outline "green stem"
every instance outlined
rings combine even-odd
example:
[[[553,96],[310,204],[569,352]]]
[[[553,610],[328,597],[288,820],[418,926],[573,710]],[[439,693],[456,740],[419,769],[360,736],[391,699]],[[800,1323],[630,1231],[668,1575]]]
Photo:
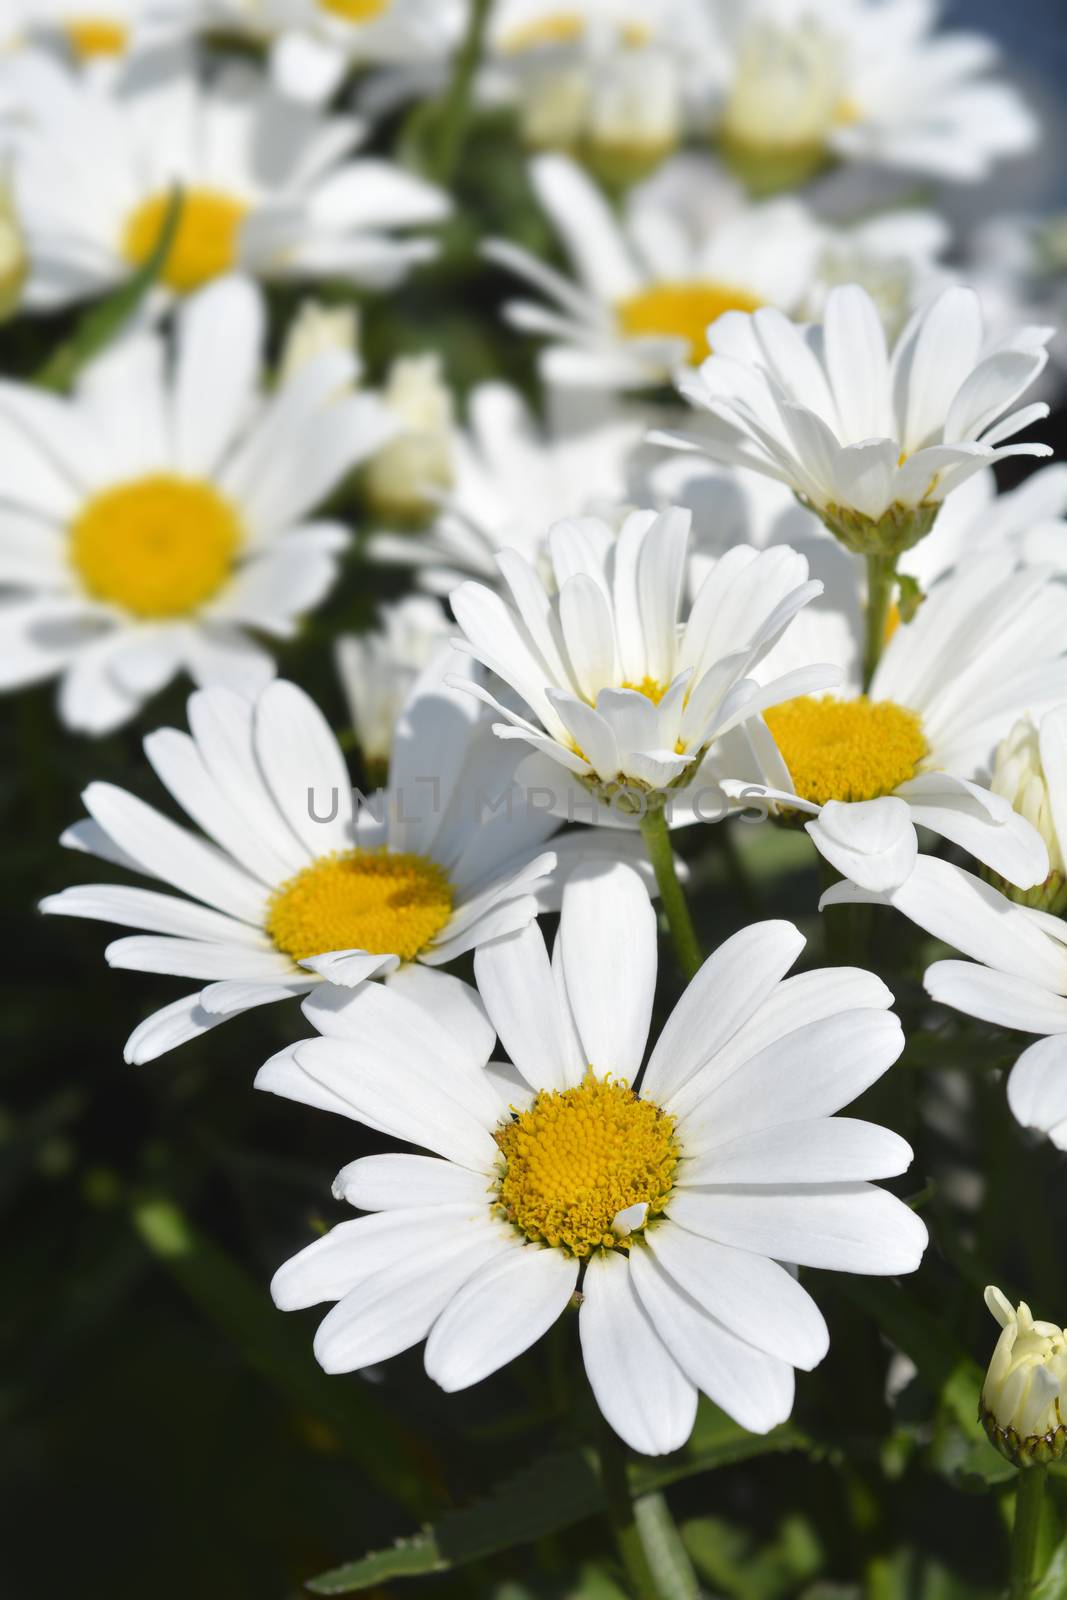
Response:
[[[444,104],[438,129],[436,152],[431,161],[432,176],[443,185],[448,185],[454,176],[470,119],[472,85],[483,55],[487,28],[492,0],[472,0],[466,34],[454,60],[451,84]]]
[[[1009,1600],[1028,1600],[1034,1585],[1034,1570],[1047,1468],[1037,1465],[1019,1469],[1017,1476],[1015,1516],[1012,1535]]]
[[[691,979],[701,967],[703,958],[683,890],[677,876],[665,812],[662,807],[650,807],[641,819],[640,826],[647,853],[655,874],[662,904],[667,920],[677,959],[687,979]]]
[[[867,595],[863,685],[865,691],[869,688],[886,642],[886,632],[896,579],[896,555],[868,554],[866,558],[867,568]]]
[[[701,1600],[699,1582],[666,1499],[662,1493],[650,1493],[640,1497],[635,1504],[635,1515],[644,1550],[658,1593],[668,1600]]]
[[[598,1455],[601,1472],[601,1479],[617,1549],[636,1600],[669,1600],[657,1587],[647,1558],[630,1491],[624,1449],[597,1407],[599,1426]]]

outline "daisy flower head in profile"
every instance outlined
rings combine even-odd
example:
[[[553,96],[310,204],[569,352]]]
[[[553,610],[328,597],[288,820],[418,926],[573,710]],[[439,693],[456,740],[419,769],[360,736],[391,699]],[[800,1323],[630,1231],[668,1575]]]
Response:
[[[644,417],[583,397],[578,415],[558,393],[543,425],[517,389],[496,380],[477,385],[468,397],[465,425],[454,430],[449,447],[449,483],[438,491],[436,511],[428,528],[420,532],[372,532],[365,547],[374,560],[411,567],[419,587],[446,596],[462,579],[473,576],[496,585],[500,577],[495,557],[500,550],[511,547],[540,569],[544,560],[547,528],[575,511],[619,506],[627,496],[629,462],[647,433]]]
[[[541,359],[546,381],[598,388],[642,388],[668,383],[678,369],[697,366],[708,353],[707,328],[724,313],[771,305],[789,314],[800,305],[813,280],[822,245],[821,231],[802,203],[788,198],[753,207],[711,159],[690,154],[674,157],[651,178],[630,191],[618,216],[592,179],[568,157],[555,154],[537,157],[529,164],[534,189],[558,236],[575,275],[568,278],[517,245],[499,239],[486,242],[484,253],[545,296],[549,303],[518,301],[505,308],[511,325],[551,340]]]
[[[117,342],[82,372],[69,399],[15,382],[0,382],[0,449],[5,465],[4,509],[0,512],[0,581],[11,592],[0,607],[0,686],[11,689],[58,676],[60,715],[70,728],[98,735],[129,721],[146,699],[185,669],[199,685],[223,684],[253,694],[274,675],[274,660],[251,634],[287,639],[330,589],[350,533],[338,523],[314,520],[312,513],[351,468],[388,438],[391,424],[374,398],[344,393],[353,359],[337,350],[317,356],[285,390],[261,392],[266,314],[260,289],[244,278],[229,277],[192,296],[177,314],[172,345],[163,333],[146,331]]]
[[[656,985],[657,925],[643,886],[629,867],[579,868],[564,887],[560,927],[551,958],[537,924],[479,948],[475,975],[490,1026],[470,1018],[460,1034],[390,992],[363,990],[322,1018],[323,1038],[305,1042],[260,1070],[257,1086],[352,1118],[428,1153],[371,1155],[342,1169],[334,1193],[369,1215],[341,1223],[279,1269],[271,1291],[283,1310],[336,1300],[315,1336],[315,1355],[330,1373],[362,1369],[425,1341],[425,1371],[448,1392],[467,1388],[522,1354],[554,1324],[579,1292],[581,1356],[597,1403],[612,1428],[635,1450],[661,1455],[686,1443],[701,1391],[750,1431],[766,1433],[791,1413],[795,1368],[812,1369],[826,1354],[829,1333],[817,1306],[789,1266],[892,1275],[914,1271],[926,1246],[926,1227],[907,1206],[871,1181],[905,1172],[912,1152],[894,1132],[835,1114],[892,1066],[904,1044],[889,992],[876,976],[850,967],[786,977],[805,941],[789,922],[765,922],[745,928],[711,955],[684,993],[643,1066]],[[488,1062],[495,1032],[511,1063]]]
[[[1015,89],[991,76],[998,52],[990,39],[976,33],[936,33],[939,9],[934,0],[739,0],[715,0],[720,39],[710,70],[718,101],[717,138],[721,151],[754,188],[761,191],[798,184],[835,161],[866,162],[952,180],[983,179],[998,159],[1021,154],[1037,142],[1038,125]]]
[[[1016,903],[992,885],[952,863],[922,855],[904,883],[884,891],[865,890],[845,880],[823,894],[822,906],[856,903],[890,905],[922,929],[971,960],[940,959],[925,970],[924,987],[933,999],[963,1014],[1004,1029],[1040,1037],[1017,1057],[1007,1078],[1007,1105],[1020,1125],[1045,1136],[1060,1149],[1067,1150],[1067,922],[1043,910]]]
[[[126,1044],[126,1060],[144,1063],[249,1008],[331,984],[351,989],[374,977],[399,983],[420,1003],[445,1005],[453,980],[437,970],[485,939],[514,931],[532,918],[557,858],[540,847],[557,824],[542,811],[496,804],[509,788],[515,762],[485,726],[477,701],[442,684],[443,666],[453,667],[448,649],[416,683],[393,736],[389,788],[363,804],[354,792],[338,742],[314,702],[292,683],[277,680],[252,701],[225,689],[197,691],[189,700],[189,733],[159,729],[145,740],[146,757],[161,781],[200,832],[179,825],[131,794],[108,783],[92,783],[83,796],[90,817],[69,829],[61,842],[159,882],[178,894],[111,883],[72,887],[42,902],[44,912],[91,918],[142,930],[107,946],[109,966],[198,980],[198,988],[141,1022]]]
[[[175,237],[161,271],[157,299],[187,294],[237,268],[267,279],[341,279],[368,289],[390,288],[435,251],[434,241],[413,231],[441,221],[450,208],[444,192],[383,158],[352,156],[367,131],[353,117],[326,116],[281,97],[252,65],[232,66],[205,83],[190,52],[178,47],[134,55],[106,94],[34,51],[12,60],[5,81],[29,111],[13,134],[12,179],[17,208],[32,262],[24,303],[29,310],[49,310],[107,292],[153,256],[176,188],[183,196]]]
[[[820,852],[843,876],[868,889],[885,890],[901,882],[916,864],[917,824],[954,843],[1012,884],[1026,891],[1045,882],[1051,867],[1043,835],[990,782],[998,740],[1028,708],[1040,713],[1067,698],[1067,640],[1063,628],[1063,591],[1044,567],[1018,568],[1011,552],[974,559],[933,586],[912,620],[897,625],[867,688],[857,670],[828,696],[803,696],[767,709],[763,723],[748,728],[750,753],[774,804],[798,821],[808,814],[806,828]],[[806,647],[817,649],[820,622],[827,628],[826,652],[831,659],[841,617],[807,617]],[[768,669],[788,668],[788,654]],[[753,769],[748,787],[760,782]]]
[[[9,49],[31,46],[58,48],[69,60],[89,72],[111,77],[132,49],[157,37],[176,37],[194,31],[196,0],[6,0],[2,15],[3,26],[0,44]]]
[[[687,93],[695,54],[707,40],[700,7],[685,0],[577,0],[561,5],[558,0],[500,0],[491,11],[488,64],[483,76],[483,95],[516,107],[520,137],[529,149],[562,151],[582,160],[608,183],[619,187],[647,175],[678,146],[685,130]]]
[[[980,303],[974,291],[954,285],[914,313],[889,352],[881,319],[867,291],[849,284],[828,293],[822,325],[800,328],[771,306],[751,313],[728,312],[708,330],[713,352],[698,370],[678,378],[678,390],[702,415],[703,433],[664,440],[761,473],[786,484],[848,548],[871,557],[895,559],[929,532],[946,497],[972,474],[1011,455],[1050,456],[1044,443],[1005,443],[1049,411],[1043,403],[1014,408],[1046,363],[1049,328],[1023,327],[992,345],[985,341]]]
[[[410,596],[382,607],[380,626],[372,631],[343,637],[335,643],[336,663],[347,701],[364,770],[379,784],[387,774],[396,724],[420,674],[455,631],[437,600],[421,596]]]
[[[452,592],[451,606],[471,652],[508,685],[525,708],[525,715],[473,685],[502,718],[493,728],[502,739],[523,741],[620,813],[676,803],[716,741],[769,705],[837,682],[833,666],[807,666],[759,686],[752,675],[800,609],[820,592],[820,584],[807,581],[807,561],[786,547],[763,553],[741,548],[715,566],[689,606],[683,608],[690,513],[674,507],[663,512],[631,512],[616,526],[591,516],[557,523],[548,533],[550,585],[518,551],[505,549],[496,557],[505,593],[468,580]]]

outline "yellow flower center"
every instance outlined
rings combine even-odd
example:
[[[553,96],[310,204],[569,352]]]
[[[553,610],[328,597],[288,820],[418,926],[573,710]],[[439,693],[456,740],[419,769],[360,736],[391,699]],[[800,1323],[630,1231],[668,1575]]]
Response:
[[[225,193],[206,188],[192,188],[185,191],[175,236],[161,274],[162,281],[177,293],[187,293],[234,268],[237,263],[241,225],[250,207],[246,202]],[[171,201],[170,191],[150,197],[140,204],[127,219],[122,240],[122,253],[133,266],[140,266],[149,259],[157,245]]]
[[[317,0],[320,9],[349,23],[360,24],[375,20],[388,10],[390,0]]]
[[[528,1238],[585,1258],[594,1248],[628,1247],[628,1237],[618,1237],[611,1224],[620,1212],[640,1203],[648,1206],[648,1217],[662,1211],[671,1191],[678,1151],[674,1141],[674,1122],[653,1103],[639,1098],[625,1082],[597,1079],[590,1070],[580,1086],[564,1091],[541,1091],[530,1107],[498,1130],[496,1137],[505,1165],[498,1192],[498,1204],[506,1218]]]
[[[620,329],[627,336],[673,336],[686,340],[689,347],[688,360],[696,366],[710,354],[707,332],[708,326],[724,313],[731,310],[752,312],[760,308],[762,301],[745,289],[721,283],[696,281],[656,284],[621,302],[616,309]]]
[[[453,907],[452,887],[443,868],[421,855],[356,849],[322,857],[280,887],[271,900],[265,928],[277,947],[297,961],[331,951],[357,949],[376,954],[395,954],[405,961],[413,960],[449,921]]]
[[[646,677],[639,681],[623,681],[619,687],[639,693],[649,700],[654,704],[659,704],[670,686],[650,677]]]
[[[176,617],[191,612],[215,594],[229,576],[244,531],[235,509],[209,484],[158,473],[101,492],[85,505],[71,527],[70,557],[87,591],[96,598],[116,605],[142,618]]]
[[[63,30],[72,50],[79,60],[84,61],[99,57],[113,57],[123,54],[128,43],[129,31],[125,24],[117,20],[104,17],[85,16],[67,19],[63,25]]]
[[[901,784],[914,777],[928,749],[919,716],[890,701],[872,702],[864,695],[850,701],[798,697],[767,711],[764,717],[790,773],[798,796],[820,805],[830,801],[864,801],[893,792]]]

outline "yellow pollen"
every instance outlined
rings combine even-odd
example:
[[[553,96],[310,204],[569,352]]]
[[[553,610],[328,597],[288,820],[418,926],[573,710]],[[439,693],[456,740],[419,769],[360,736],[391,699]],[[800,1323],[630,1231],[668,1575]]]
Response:
[[[767,711],[764,716],[791,776],[798,795],[819,806],[829,801],[865,801],[891,792],[914,776],[928,749],[918,715],[889,701],[872,702],[864,695],[850,701],[798,697]]]
[[[70,558],[88,593],[142,618],[174,617],[190,613],[215,594],[229,576],[244,533],[237,513],[210,484],[158,473],[103,491],[86,504],[71,526]]]
[[[63,24],[63,31],[74,53],[80,61],[84,61],[99,57],[113,57],[123,54],[128,42],[129,30],[121,21],[102,17],[84,16],[67,19]]]
[[[232,269],[237,263],[241,225],[249,209],[246,202],[225,193],[206,188],[191,188],[184,193],[176,234],[162,271],[162,281],[177,293],[188,293]],[[122,253],[133,266],[140,266],[149,259],[159,240],[171,201],[170,191],[150,197],[140,204],[126,220],[122,242]]]
[[[763,302],[745,289],[723,283],[697,282],[665,282],[654,285],[619,303],[616,308],[620,329],[626,336],[674,336],[688,341],[690,364],[697,365],[710,354],[707,327],[726,311],[735,310],[749,313],[759,309]]]
[[[496,1132],[505,1165],[498,1192],[498,1204],[505,1217],[528,1238],[585,1258],[596,1248],[628,1248],[629,1240],[615,1235],[611,1226],[618,1213],[635,1204],[647,1204],[649,1219],[663,1210],[671,1191],[678,1151],[674,1141],[674,1122],[653,1103],[639,1098],[624,1081],[596,1078],[590,1069],[580,1086],[564,1091],[540,1091],[532,1105]]]
[[[444,870],[433,861],[415,854],[355,849],[322,857],[280,887],[271,899],[265,928],[277,947],[297,961],[331,951],[357,949],[376,954],[395,954],[405,961],[413,960],[449,921],[453,906],[452,888]]]
[[[376,19],[388,10],[390,0],[317,0],[320,9],[349,23],[358,24],[369,22]]]
[[[519,53],[544,47],[577,43],[585,33],[585,22],[581,16],[572,13],[558,12],[535,19],[510,31],[502,40],[500,47],[506,53]]]
[[[619,687],[639,693],[655,704],[659,704],[670,686],[662,683],[650,677],[646,677],[639,681],[624,681]]]

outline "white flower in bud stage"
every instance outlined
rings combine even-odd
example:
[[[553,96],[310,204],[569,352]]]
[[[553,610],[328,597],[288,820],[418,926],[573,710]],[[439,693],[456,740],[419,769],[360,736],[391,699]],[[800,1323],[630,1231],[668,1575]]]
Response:
[[[516,1359],[547,1332],[579,1291],[581,1356],[597,1403],[612,1428],[637,1451],[661,1455],[686,1443],[702,1391],[747,1429],[763,1434],[790,1415],[796,1369],[812,1369],[827,1353],[828,1329],[811,1295],[782,1264],[875,1275],[911,1272],[928,1242],[923,1221],[875,1181],[905,1171],[912,1153],[895,1132],[836,1113],[888,1071],[904,1045],[888,989],[870,972],[844,967],[786,977],[805,941],[788,921],[746,927],[711,954],[682,996],[643,1065],[657,983],[657,922],[637,875],[619,863],[607,871],[579,867],[566,886],[552,958],[537,925],[481,948],[474,969],[484,1009],[415,1010],[402,995],[369,986],[355,996],[319,991],[304,1009],[324,1037],[295,1044],[261,1068],[256,1087],[342,1115],[417,1148],[356,1159],[338,1174],[334,1193],[369,1215],[342,1222],[279,1268],[271,1287],[276,1304],[287,1311],[334,1300],[315,1337],[315,1355],[329,1373],[366,1369],[426,1340],[425,1371],[448,1392],[463,1390]],[[490,1060],[497,1033],[512,1063]]]
[[[383,406],[398,426],[396,434],[365,466],[361,477],[362,493],[372,514],[385,522],[420,523],[432,514],[438,497],[451,485],[453,473],[451,444],[454,425],[454,399],[444,378],[441,357],[434,354],[399,357],[393,361],[380,394]]]
[[[1005,798],[1040,833],[1049,851],[1049,876],[1043,883],[1023,893],[1004,883],[999,884],[1011,898],[1057,915],[1067,911],[1067,872],[1063,855],[1067,839],[1067,705],[1061,705],[1041,718],[1039,724],[1029,717],[1021,719],[998,747],[990,789]]]
[[[519,552],[505,549],[496,556],[506,596],[473,581],[462,584],[451,596],[452,609],[474,655],[509,685],[535,722],[473,686],[504,719],[493,726],[501,738],[524,741],[573,775],[602,801],[673,790],[694,779],[710,748],[725,734],[770,705],[837,682],[836,669],[810,665],[759,686],[752,676],[801,608],[821,592],[821,584],[807,581],[807,562],[788,547],[762,553],[739,549],[716,566],[682,616],[690,514],[674,509],[628,514],[619,530],[592,516],[561,522],[548,531],[551,586]]]
[[[5,321],[19,310],[30,268],[28,251],[12,189],[9,171],[0,170],[0,321]]]
[[[382,607],[380,626],[374,630],[338,639],[335,648],[338,670],[347,699],[361,756],[373,775],[381,779],[388,768],[396,723],[420,673],[456,630],[447,620],[439,602],[428,597],[412,596]]]
[[[829,292],[822,326],[799,327],[775,309],[726,313],[708,330],[712,353],[698,371],[680,376],[677,388],[706,418],[701,435],[667,437],[662,441],[760,472],[788,485],[851,550],[896,557],[928,533],[947,494],[985,466],[1014,455],[1049,456],[1050,447],[1037,443],[1004,443],[1049,411],[1043,403],[1012,409],[1046,364],[1050,328],[1024,327],[992,345],[985,344],[979,298],[970,290],[953,286],[912,316],[889,353],[879,312],[865,290],[852,284]]]
[[[1002,1329],[981,1392],[981,1419],[992,1444],[1015,1465],[1024,1468],[1058,1460],[1067,1448],[1067,1331],[1052,1322],[1035,1321],[1027,1304],[1022,1301],[1015,1310],[1000,1290],[990,1285],[985,1291],[986,1305]]]
[[[313,359],[324,351],[342,351],[353,359],[351,386],[358,385],[362,376],[362,363],[360,353],[360,319],[358,309],[351,305],[333,305],[309,298],[302,301],[287,328],[277,371],[277,381],[281,386],[289,382]]]
[[[719,136],[724,146],[754,183],[797,183],[833,160],[865,161],[961,180],[984,177],[996,159],[1024,152],[1038,140],[1038,125],[1015,90],[990,78],[998,54],[991,40],[974,33],[935,34],[939,8],[928,0],[752,0],[729,0],[716,6],[721,41],[709,75],[716,79],[720,108]]]

